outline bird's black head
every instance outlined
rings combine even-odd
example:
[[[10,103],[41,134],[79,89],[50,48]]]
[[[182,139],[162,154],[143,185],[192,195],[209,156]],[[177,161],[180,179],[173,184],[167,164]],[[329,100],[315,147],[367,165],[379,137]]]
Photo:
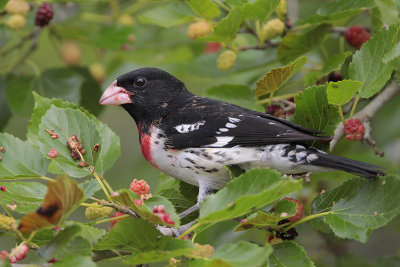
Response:
[[[192,95],[187,91],[183,83],[179,80],[167,72],[156,68],[140,68],[122,75],[117,78],[106,90],[103,94],[99,102],[103,105],[120,105],[126,109],[136,122],[140,122],[143,120],[153,120],[158,118],[179,104]]]

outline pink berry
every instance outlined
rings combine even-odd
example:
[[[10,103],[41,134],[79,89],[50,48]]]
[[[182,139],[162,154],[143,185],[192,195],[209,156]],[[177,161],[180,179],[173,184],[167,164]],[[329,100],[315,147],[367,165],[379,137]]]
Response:
[[[344,133],[346,134],[346,139],[349,140],[353,140],[360,141],[362,140],[365,133],[365,129],[363,125],[359,119],[351,119],[346,121],[344,129]]]
[[[8,190],[7,189],[5,186],[0,186],[0,190],[4,192]]]
[[[345,37],[347,42],[352,46],[358,50],[360,49],[362,45],[370,39],[370,34],[362,27],[358,25],[350,27],[349,27],[345,33]]]
[[[153,209],[153,213],[158,213],[158,206],[154,206]]]
[[[35,25],[42,27],[43,27],[49,24],[49,23],[52,19],[54,15],[54,10],[52,5],[48,3],[42,3],[44,4],[40,5],[36,13],[35,20]]]
[[[158,208],[158,213],[164,213],[165,209],[165,206],[163,205],[159,205]]]
[[[58,152],[54,149],[56,148],[52,148],[48,154],[51,158],[54,158],[58,156]]]
[[[135,192],[138,196],[144,195],[149,193],[150,187],[145,180],[140,180],[134,179],[130,185],[130,190]]]

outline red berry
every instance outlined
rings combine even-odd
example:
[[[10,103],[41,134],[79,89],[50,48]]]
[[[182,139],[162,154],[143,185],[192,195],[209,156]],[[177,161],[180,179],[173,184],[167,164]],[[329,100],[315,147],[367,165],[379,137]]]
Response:
[[[268,238],[268,243],[272,243],[270,242],[274,239],[274,235],[270,234]]]
[[[301,219],[303,214],[304,208],[303,204],[298,201],[298,200],[291,198],[289,198],[285,197],[284,200],[287,200],[298,204],[297,207],[297,211],[295,215],[291,217],[287,218],[290,221],[297,221]]]
[[[54,263],[58,261],[56,258],[53,258],[47,261],[49,262],[46,263]]]
[[[43,3],[38,9],[36,13],[35,21],[35,25],[42,27],[43,27],[49,24],[54,15],[54,10],[52,5],[48,3]]]
[[[153,213],[158,213],[158,206],[154,206],[153,209]]]
[[[185,235],[182,239],[190,240],[190,235]]]
[[[349,27],[345,33],[345,37],[348,43],[352,46],[358,50],[360,49],[362,45],[370,39],[370,34],[362,27],[358,25],[350,27]]]
[[[134,199],[134,200],[136,204],[136,205],[141,206],[143,202],[141,199]]]
[[[111,220],[110,225],[108,230],[111,230],[115,225],[115,224],[119,221],[123,219],[117,219],[112,221]],[[116,217],[121,216],[126,214],[124,213],[120,212],[116,211],[111,217]]]
[[[165,206],[163,205],[159,205],[158,208],[158,212],[160,213],[164,213],[165,211]]]
[[[215,53],[219,51],[221,47],[221,44],[218,42],[208,42],[205,47],[204,52],[205,53]]]
[[[144,195],[149,193],[150,187],[145,180],[140,180],[134,179],[130,185],[130,190],[135,192],[138,196]]]
[[[345,122],[344,131],[347,140],[352,140],[361,141],[363,138],[365,131],[365,129],[363,125],[359,119],[350,119]]]
[[[51,158],[54,158],[58,156],[58,152],[54,149],[56,148],[52,148],[48,154]]]
[[[0,190],[4,192],[8,190],[7,189],[5,186],[0,186]]]

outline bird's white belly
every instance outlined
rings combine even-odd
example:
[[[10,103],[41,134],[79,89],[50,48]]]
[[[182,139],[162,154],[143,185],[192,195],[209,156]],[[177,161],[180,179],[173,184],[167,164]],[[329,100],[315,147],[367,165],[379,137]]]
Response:
[[[227,148],[190,148],[178,150],[171,149],[167,149],[164,144],[166,140],[160,130],[153,128],[150,139],[150,148],[153,165],[166,174],[186,182],[198,186],[200,182],[206,184],[212,188],[219,189],[225,186],[230,179],[229,172],[226,170],[225,165],[237,165],[246,170],[257,167],[269,167],[288,174],[300,173],[309,171],[306,165],[298,164],[282,156],[282,152],[285,145],[265,146],[256,148],[252,147],[242,147],[238,146]]]

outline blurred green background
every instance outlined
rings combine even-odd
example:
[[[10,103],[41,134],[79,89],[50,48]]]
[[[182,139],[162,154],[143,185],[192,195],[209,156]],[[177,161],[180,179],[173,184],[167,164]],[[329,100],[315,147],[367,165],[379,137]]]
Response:
[[[188,89],[197,94],[204,95],[207,88],[222,84],[243,84],[255,89],[255,82],[273,67],[280,66],[276,59],[276,50],[272,48],[262,51],[251,50],[240,52],[235,66],[230,72],[221,72],[216,65],[217,53],[204,53],[205,43],[189,39],[186,34],[187,24],[169,28],[165,28],[142,23],[138,18],[141,13],[160,3],[149,1],[118,1],[118,13],[128,12],[133,21],[128,23],[109,18],[114,11],[116,1],[108,2],[75,2],[55,4],[54,29],[46,27],[41,34],[38,47],[23,65],[14,71],[14,75],[24,75],[55,67],[67,67],[59,53],[64,41],[72,41],[78,45],[81,52],[80,66],[89,67],[95,63],[101,65],[106,71],[100,86],[102,91],[120,75],[139,67],[150,66],[162,68],[184,81]],[[299,236],[297,241],[304,246],[313,260],[320,266],[351,266],[367,266],[383,256],[391,256],[400,252],[400,219],[396,218],[389,226],[373,232],[367,245],[352,241],[340,240],[334,237],[328,238],[304,224],[298,227]],[[105,176],[114,188],[128,187],[132,179],[145,179],[150,185],[153,193],[156,189],[160,172],[145,161],[140,152],[137,129],[133,119],[120,107],[106,107],[101,110],[97,107],[98,95],[89,93],[90,88],[83,87],[80,89],[98,114],[99,119],[108,124],[121,138],[121,156]],[[368,145],[357,142],[341,141],[332,153],[384,166],[388,173],[400,172],[400,95],[396,95],[372,120],[373,134],[379,148],[386,153],[384,158],[377,157]],[[261,242],[264,238],[261,231],[254,230],[246,232],[234,233],[233,229],[236,224],[227,222],[215,225],[211,230],[201,233],[197,238],[197,242],[210,244],[217,247],[225,243],[244,239]],[[352,175],[336,172],[312,175],[311,180],[297,196],[309,205],[312,197],[319,193],[322,188],[331,188]],[[308,16],[327,1],[317,0],[288,0],[289,18],[293,21]],[[24,139],[32,103],[27,100],[26,104],[27,112],[14,112],[3,130]],[[7,30],[3,24],[0,30],[0,46],[16,43],[28,30],[24,29],[18,32]],[[283,94],[300,90],[304,88],[302,80],[306,68],[288,82],[279,94]],[[10,66],[19,56],[19,49],[1,58],[0,66]],[[352,25],[358,24],[369,25],[369,18],[363,13],[346,23]],[[334,53],[338,46],[337,38],[326,40],[325,45],[329,53]],[[318,49],[308,55],[309,59],[319,62],[323,62],[322,52]],[[237,43],[244,45],[252,42],[252,35],[238,38]],[[82,208],[73,215],[74,219],[86,221]],[[1,67],[0,75],[10,75],[10,69]],[[1,243],[1,249],[13,247],[12,243]],[[27,15],[28,24],[33,21],[34,11]],[[361,108],[367,103],[363,100],[357,108]],[[50,32],[54,30],[62,35],[60,37]],[[357,255],[346,257],[347,253]],[[0,92],[4,92],[6,88],[0,88]],[[132,40],[126,40],[130,35]],[[104,267],[110,264],[102,263]]]

